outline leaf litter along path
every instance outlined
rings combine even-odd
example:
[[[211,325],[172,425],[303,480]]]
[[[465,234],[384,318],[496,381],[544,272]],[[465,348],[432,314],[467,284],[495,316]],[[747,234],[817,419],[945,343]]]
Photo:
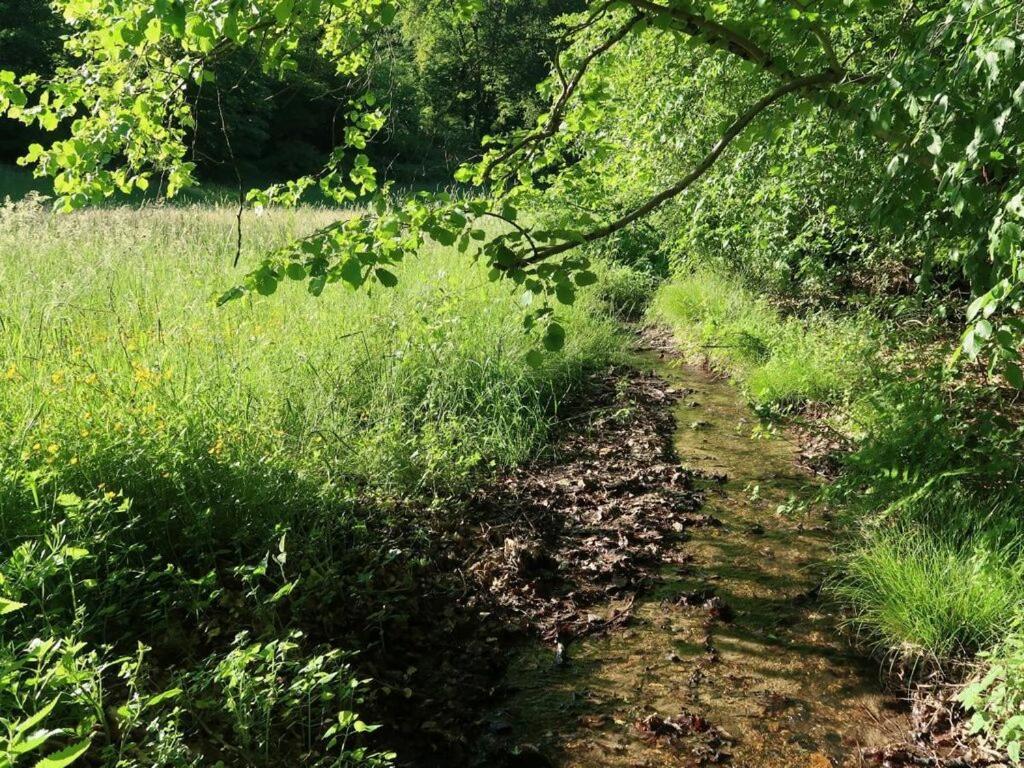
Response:
[[[489,528],[468,572],[479,591],[481,608],[487,604],[536,638],[512,650],[492,708],[476,723],[484,734],[472,750],[481,766],[693,766],[727,764],[749,768],[820,768],[868,765],[863,755],[905,735],[909,726],[901,701],[883,693],[877,665],[854,654],[837,627],[838,617],[817,597],[829,553],[829,534],[819,511],[799,504],[813,494],[815,478],[798,466],[799,450],[783,436],[753,439],[755,420],[734,386],[703,369],[679,364],[666,340],[648,332],[641,359],[654,374],[627,373],[595,396],[598,417],[564,434],[554,461],[517,471],[479,496],[480,509],[502,512],[504,521]]]

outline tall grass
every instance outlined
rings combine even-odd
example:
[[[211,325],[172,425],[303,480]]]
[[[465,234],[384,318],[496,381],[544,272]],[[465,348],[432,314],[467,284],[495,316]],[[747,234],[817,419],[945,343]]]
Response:
[[[843,561],[843,573],[834,586],[834,592],[854,609],[852,623],[885,653],[892,653],[909,662],[937,662],[966,656],[991,646],[1003,637],[1024,604],[1024,568],[1017,559],[1019,543],[994,548],[984,541],[952,541],[940,531],[913,527],[888,529],[873,533]]]
[[[902,363],[853,403],[850,420],[862,435],[855,451],[844,457],[844,473],[829,489],[829,499],[841,505],[845,519],[857,532],[835,592],[851,606],[859,629],[875,643],[913,664],[922,661],[962,661],[1002,640],[1012,618],[1024,608],[1024,576],[1018,561],[1024,536],[1020,432],[1004,411],[999,394],[976,383],[960,382],[951,389],[948,372],[928,358],[911,367]]]
[[[0,456],[9,472],[0,492],[4,533],[11,535],[18,527],[16,508],[42,483],[79,494],[102,486],[155,506],[185,508],[205,517],[210,508],[229,526],[267,510],[366,493],[395,496],[451,493],[464,487],[477,470],[517,463],[541,449],[556,406],[586,366],[600,365],[618,345],[612,323],[599,316],[595,299],[585,297],[568,313],[568,348],[535,370],[524,359],[534,340],[522,334],[519,305],[506,286],[493,283],[456,253],[430,248],[403,268],[398,289],[359,293],[338,287],[316,300],[295,286],[272,298],[214,308],[210,295],[235,281],[232,212],[225,208],[114,209],[57,218],[31,206],[7,207],[0,233],[0,423],[3,427]],[[261,251],[326,222],[331,212],[310,209],[249,220],[241,269]]]
[[[269,299],[243,300],[218,309],[211,299],[264,251],[324,224],[339,213],[311,208],[248,220],[241,264],[234,268],[234,211],[226,207],[113,208],[56,217],[30,200],[0,208],[0,679],[0,753],[16,748],[52,751],[49,744],[15,745],[6,737],[41,712],[53,733],[77,733],[94,765],[279,765],[386,765],[390,758],[358,749],[360,684],[347,650],[400,643],[411,617],[439,598],[431,580],[442,566],[428,520],[458,521],[458,496],[487,473],[542,452],[559,406],[581,386],[582,374],[618,354],[620,339],[596,285],[563,314],[569,340],[564,351],[531,368],[526,355],[539,341],[524,334],[520,298],[455,251],[427,247],[400,270],[398,288],[356,292],[337,286],[315,299],[293,284]],[[104,730],[105,712],[116,711],[124,730]]]
[[[871,322],[865,317],[839,319],[822,314],[802,318],[783,317],[768,303],[734,281],[709,271],[699,271],[677,276],[657,293],[652,310],[654,316],[669,323],[683,343],[693,352],[706,354],[738,379],[754,402],[765,406],[782,407],[843,397],[870,373],[873,348]]]

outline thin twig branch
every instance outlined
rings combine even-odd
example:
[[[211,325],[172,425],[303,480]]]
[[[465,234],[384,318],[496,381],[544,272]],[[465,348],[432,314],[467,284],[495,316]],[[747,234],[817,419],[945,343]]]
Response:
[[[650,0],[629,0],[630,4],[636,9],[645,13],[671,19],[675,22],[674,29],[690,36],[702,38],[713,47],[726,51],[786,80],[794,79],[796,75],[787,67],[781,63],[764,48],[750,37],[719,23],[681,8],[669,7]]]
[[[243,218],[245,203],[245,195],[243,183],[236,158],[233,149],[223,107],[220,88],[218,86],[216,90],[217,105],[223,134],[227,150],[235,173],[238,195],[238,205],[236,213],[236,249],[233,262],[233,268],[237,268],[241,256],[243,244]]]
[[[565,82],[561,93],[550,109],[546,123],[540,130],[531,133],[514,143],[488,162],[482,173],[483,179],[489,179],[494,168],[502,164],[531,145],[539,143],[554,136],[560,128],[570,101],[580,84],[592,62],[622,40],[639,22],[644,16],[636,15],[618,29],[584,58],[578,66],[571,79]]]
[[[828,32],[816,19],[808,18],[807,23],[812,33],[818,41],[829,63],[830,68],[837,73],[843,73],[844,67],[837,53],[836,49]],[[794,0],[794,2],[801,11],[805,13],[809,11],[808,5],[802,0]]]
[[[518,231],[528,242],[533,253],[538,253],[538,248],[529,231],[521,225],[506,216],[490,211],[486,211],[484,215],[504,222],[508,224]]]

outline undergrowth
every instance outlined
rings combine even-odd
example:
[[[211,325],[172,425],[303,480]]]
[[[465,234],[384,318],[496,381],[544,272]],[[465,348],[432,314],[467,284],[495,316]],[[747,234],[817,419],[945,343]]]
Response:
[[[755,404],[772,409],[782,409],[814,401],[827,401],[842,397],[854,390],[871,371],[870,361],[874,348],[872,324],[866,316],[837,319],[822,313],[800,317],[783,317],[765,300],[759,298],[737,283],[710,271],[698,271],[678,276],[661,288],[654,301],[653,315],[668,322],[689,352],[706,355],[735,377]]]
[[[363,741],[373,728],[356,715],[369,691],[351,654],[364,638],[399,633],[421,597],[411,574],[429,568],[419,516],[450,504],[483,476],[541,452],[560,404],[578,390],[583,373],[616,355],[620,341],[595,285],[566,314],[568,344],[535,368],[526,361],[537,342],[523,333],[521,300],[456,253],[429,247],[402,270],[399,288],[367,294],[336,287],[317,300],[297,290],[216,310],[211,294],[235,281],[233,212],[226,208],[113,209],[55,218],[29,202],[0,209],[0,765],[19,765],[46,755],[54,767],[81,759],[104,766],[281,765],[339,766],[384,764],[391,758]],[[265,249],[326,222],[332,213],[309,209],[249,220],[240,268]]]
[[[986,540],[954,542],[937,530],[917,526],[906,528],[889,528],[867,535],[865,542],[843,561],[842,572],[833,586],[833,593],[855,609],[853,623],[883,655],[894,654],[903,662],[941,664],[950,660],[963,659],[1001,640],[1024,599],[1024,570],[1017,561],[1019,542],[995,548]]]

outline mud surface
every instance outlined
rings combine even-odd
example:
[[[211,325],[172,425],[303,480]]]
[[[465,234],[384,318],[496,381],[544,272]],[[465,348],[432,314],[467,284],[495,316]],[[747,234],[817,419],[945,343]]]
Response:
[[[898,699],[882,694],[879,667],[854,655],[838,630],[836,617],[818,597],[830,546],[824,519],[808,502],[816,479],[799,465],[799,450],[783,435],[763,435],[735,387],[705,370],[679,365],[669,353],[647,350],[640,359],[652,372],[620,379],[604,420],[596,418],[562,445],[561,458],[542,471],[509,478],[488,503],[518,511],[494,530],[490,546],[468,570],[486,595],[533,638],[511,652],[492,707],[476,723],[483,734],[472,750],[481,765],[688,766],[726,764],[755,768],[815,768],[866,765],[865,756],[906,733],[909,725]]]

